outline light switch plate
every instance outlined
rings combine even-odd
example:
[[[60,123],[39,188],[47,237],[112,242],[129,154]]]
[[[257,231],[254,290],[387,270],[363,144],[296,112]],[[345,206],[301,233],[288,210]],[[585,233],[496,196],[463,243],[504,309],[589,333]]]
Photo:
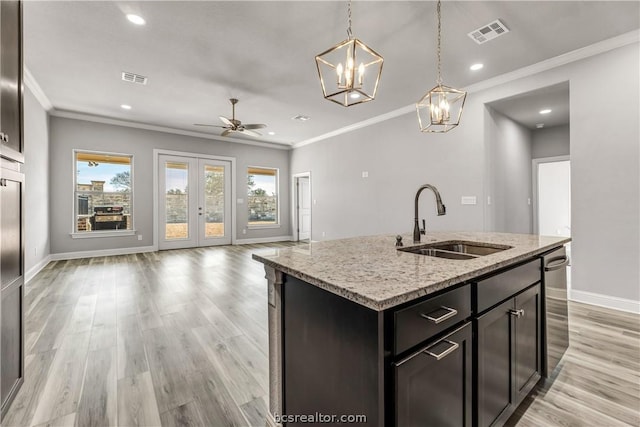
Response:
[[[368,178],[369,174],[368,176],[368,171],[362,171],[362,178]]]
[[[237,204],[244,204],[244,199],[240,198],[237,199]]]
[[[461,200],[461,204],[464,205],[475,205],[477,204],[477,200],[476,196],[462,196]]]

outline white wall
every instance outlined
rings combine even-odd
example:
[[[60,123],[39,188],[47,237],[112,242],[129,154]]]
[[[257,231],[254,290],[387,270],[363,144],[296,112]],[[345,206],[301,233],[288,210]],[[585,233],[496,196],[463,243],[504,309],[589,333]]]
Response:
[[[51,153],[51,254],[153,246],[153,148],[236,158],[237,173],[235,177],[237,184],[237,198],[244,198],[244,204],[237,205],[237,217],[236,230],[238,239],[248,239],[290,236],[289,167],[289,151],[193,137],[53,116],[50,123]],[[137,233],[142,235],[142,240],[138,241],[136,236],[126,236],[99,238],[71,239],[73,221],[73,149],[105,151],[134,154],[134,220]],[[280,227],[267,229],[248,229],[246,234],[241,233],[248,223],[246,199],[247,166],[261,166],[279,168],[280,174],[279,186],[280,204]]]
[[[487,106],[485,125],[485,133],[488,137],[485,143],[488,154],[487,162],[488,178],[486,185],[489,190],[491,202],[486,211],[485,225],[486,229],[500,232],[523,233],[530,234],[533,229],[533,216],[531,200],[532,196],[532,165],[531,130]]]
[[[487,89],[469,94],[460,126],[445,135],[427,135],[418,133],[415,115],[409,114],[294,150],[291,156],[291,173],[310,170],[312,174],[312,193],[317,202],[313,207],[313,239],[319,240],[324,230],[327,238],[411,230],[413,197],[419,185],[426,182],[436,185],[441,191],[448,213],[443,217],[435,217],[434,201],[423,196],[421,211],[426,216],[428,229],[491,230],[490,226],[485,227],[485,217],[490,216],[490,207],[484,203],[491,194],[490,152],[485,145],[490,133],[485,123],[485,104],[494,101],[566,81],[570,82],[570,131],[572,172],[573,290],[587,292],[604,296],[601,302],[614,304],[617,297],[637,305],[640,300],[640,228],[639,125],[640,110],[639,87],[640,63],[638,42],[629,45]],[[481,204],[474,206],[460,206],[461,195],[476,195]],[[360,178],[363,170],[369,170],[369,179]],[[613,81],[617,89],[612,97]]]
[[[560,125],[547,128],[536,129],[531,132],[532,140],[532,155],[533,159],[550,157],[565,156],[570,154],[570,125]]]
[[[29,89],[25,86],[24,93],[24,139],[25,161],[24,168],[25,182],[25,270],[28,279],[47,261],[50,250],[50,234],[49,213],[50,199],[49,176],[49,155],[50,151],[49,138],[49,118],[47,113]]]

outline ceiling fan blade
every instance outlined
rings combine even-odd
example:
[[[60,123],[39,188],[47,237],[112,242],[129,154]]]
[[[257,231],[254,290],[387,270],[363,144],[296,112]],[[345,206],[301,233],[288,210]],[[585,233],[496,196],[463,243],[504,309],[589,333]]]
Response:
[[[222,122],[226,124],[226,125],[233,126],[233,124],[231,120],[223,116],[219,116],[219,118]]]
[[[203,124],[197,123],[192,125],[196,126],[213,127],[223,128],[227,128],[224,126],[208,124]]]
[[[244,128],[245,129],[240,130],[241,132],[251,136],[258,137],[262,136],[261,135],[260,133],[255,131]]]
[[[232,133],[235,132],[231,129],[227,129],[221,133],[221,136],[227,136]]]
[[[265,124],[247,124],[245,125],[241,125],[246,129],[259,129],[267,127],[267,125]]]

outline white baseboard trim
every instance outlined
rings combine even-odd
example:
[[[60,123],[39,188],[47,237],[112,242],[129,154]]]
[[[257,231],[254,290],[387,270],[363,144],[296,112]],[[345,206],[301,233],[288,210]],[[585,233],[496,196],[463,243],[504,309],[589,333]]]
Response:
[[[124,248],[88,251],[71,252],[51,254],[50,256],[52,261],[86,258],[132,254],[150,252],[156,251],[155,246],[145,246],[141,247]]]
[[[52,261],[51,256],[52,255],[46,255],[42,260],[25,272],[25,284],[29,283],[47,264]]]
[[[288,236],[280,236],[270,237],[258,238],[240,239],[236,239],[235,245],[251,244],[260,243],[269,243],[287,241],[292,241],[294,237],[290,235]]]
[[[570,292],[570,300],[572,301],[589,304],[602,307],[638,314],[640,314],[640,301],[638,301],[622,298],[604,295],[590,292],[571,289]]]

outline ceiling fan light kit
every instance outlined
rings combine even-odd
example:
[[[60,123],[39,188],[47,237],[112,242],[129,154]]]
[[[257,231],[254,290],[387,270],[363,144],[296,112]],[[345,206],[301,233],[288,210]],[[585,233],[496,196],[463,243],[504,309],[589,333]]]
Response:
[[[437,85],[423,96],[416,104],[416,109],[418,117],[418,121],[421,132],[436,133],[448,132],[459,124],[461,117],[467,93],[464,91],[456,89],[443,85],[441,75],[441,1],[438,0],[437,7],[437,20],[438,24],[437,31]]]
[[[348,27],[347,32],[348,38],[315,57],[316,64],[324,98],[346,107],[374,100],[376,95],[384,61],[382,56],[353,36],[351,28],[351,0],[348,1]]]

